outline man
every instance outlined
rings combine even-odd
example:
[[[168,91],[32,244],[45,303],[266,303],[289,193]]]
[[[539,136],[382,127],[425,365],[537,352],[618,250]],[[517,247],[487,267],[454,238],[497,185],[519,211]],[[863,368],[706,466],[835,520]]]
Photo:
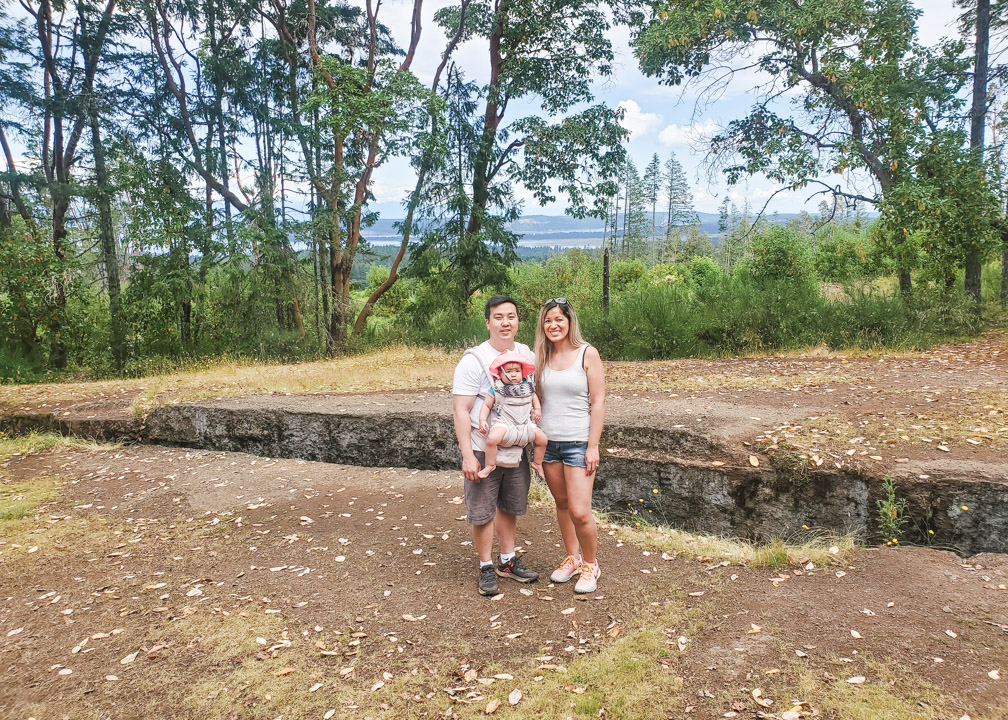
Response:
[[[514,350],[534,359],[530,349],[524,344],[515,342],[518,325],[517,306],[509,296],[498,295],[489,298],[484,309],[489,339],[480,345],[466,351],[455,370],[453,384],[453,419],[462,459],[462,469],[465,479],[465,498],[468,522],[472,528],[473,545],[480,559],[479,594],[492,597],[500,592],[496,576],[512,578],[523,583],[534,582],[539,577],[537,573],[525,567],[515,552],[517,516],[526,513],[530,483],[529,464],[522,451],[517,467],[506,467],[501,464],[485,479],[478,476],[484,462],[485,437],[479,432],[480,410],[491,387],[488,369],[490,363],[500,353]],[[492,547],[495,528],[501,553],[499,563],[495,568],[492,558]]]

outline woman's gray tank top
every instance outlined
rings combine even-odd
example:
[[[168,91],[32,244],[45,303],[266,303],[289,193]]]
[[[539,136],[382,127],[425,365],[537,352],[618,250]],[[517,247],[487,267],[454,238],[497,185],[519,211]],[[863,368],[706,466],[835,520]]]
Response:
[[[547,365],[543,368],[540,392],[542,419],[539,425],[550,440],[561,441],[577,441],[584,442],[588,441],[590,422],[590,406],[587,376],[584,369],[584,354],[589,346],[585,344],[581,348],[574,363],[566,370],[553,370]]]

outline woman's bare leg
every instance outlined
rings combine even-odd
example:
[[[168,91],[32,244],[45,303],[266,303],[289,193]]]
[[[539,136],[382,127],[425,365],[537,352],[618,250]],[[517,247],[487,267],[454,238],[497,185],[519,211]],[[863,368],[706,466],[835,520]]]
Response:
[[[543,467],[545,472],[544,477],[555,502],[557,514],[557,520],[566,553],[577,558],[581,553],[574,525],[568,511],[568,503],[567,486],[564,475],[565,467],[562,463],[557,462],[553,463],[545,463]]]
[[[583,561],[590,564],[596,562],[597,540],[597,525],[592,510],[592,494],[595,475],[588,476],[584,467],[562,466],[566,493],[566,511],[581,551]]]

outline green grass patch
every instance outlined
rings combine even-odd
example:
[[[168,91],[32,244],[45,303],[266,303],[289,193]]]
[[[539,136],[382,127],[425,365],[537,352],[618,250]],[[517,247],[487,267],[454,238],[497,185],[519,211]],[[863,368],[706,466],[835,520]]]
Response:
[[[933,720],[946,717],[957,717],[961,714],[945,708],[945,702],[937,689],[912,674],[873,660],[856,667],[837,661],[834,673],[842,677],[822,677],[819,671],[802,667],[797,678],[796,697],[808,701],[822,712],[824,717],[836,717],[848,720]],[[858,675],[866,677],[866,683],[854,685],[847,678]]]

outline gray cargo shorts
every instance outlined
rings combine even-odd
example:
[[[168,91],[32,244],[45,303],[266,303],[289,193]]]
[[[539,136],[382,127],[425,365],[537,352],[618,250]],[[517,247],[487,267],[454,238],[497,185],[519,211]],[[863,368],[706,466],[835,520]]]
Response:
[[[464,480],[464,493],[467,512],[467,522],[471,525],[481,526],[492,520],[498,510],[517,516],[525,514],[527,510],[530,484],[530,471],[526,453],[523,453],[519,466],[511,468],[498,467],[487,477],[477,482]],[[485,453],[473,450],[482,469],[485,460]]]

